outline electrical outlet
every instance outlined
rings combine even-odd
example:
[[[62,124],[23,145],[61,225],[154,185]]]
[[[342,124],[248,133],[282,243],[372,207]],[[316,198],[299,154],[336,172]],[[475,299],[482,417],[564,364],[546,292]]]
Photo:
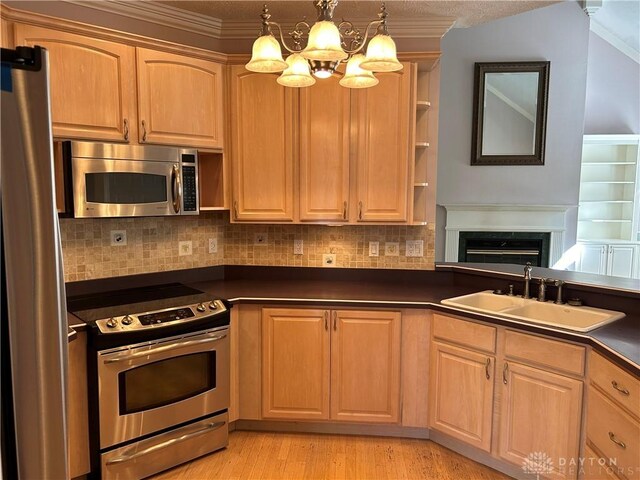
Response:
[[[399,243],[397,242],[385,242],[385,256],[399,256]]]
[[[303,255],[303,240],[301,239],[294,239],[294,244],[293,251],[294,255]]]
[[[322,261],[322,263],[323,267],[336,267],[336,255],[334,254],[323,254]]]
[[[185,256],[192,255],[192,241],[180,241],[179,244],[179,256]]]
[[[406,257],[423,257],[423,240],[406,240]]]
[[[217,238],[209,238],[208,241],[208,250],[210,254],[212,254],[217,253],[218,249],[218,247]]]
[[[111,230],[110,233],[110,246],[122,246],[127,245],[127,241],[126,230]]]
[[[266,233],[257,233],[255,234],[254,235],[254,245],[265,246],[267,245],[268,237]]]
[[[379,255],[379,242],[369,242],[369,257],[378,257]]]

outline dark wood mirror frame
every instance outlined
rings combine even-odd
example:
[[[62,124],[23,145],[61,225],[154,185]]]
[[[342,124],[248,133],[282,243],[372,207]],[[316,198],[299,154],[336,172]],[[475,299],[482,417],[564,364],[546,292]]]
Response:
[[[536,62],[475,63],[474,93],[472,139],[471,165],[544,165],[544,156],[546,136],[546,126],[550,62],[546,61]],[[487,73],[510,73],[539,72],[537,99],[535,142],[533,155],[482,155],[484,105],[485,77]]]

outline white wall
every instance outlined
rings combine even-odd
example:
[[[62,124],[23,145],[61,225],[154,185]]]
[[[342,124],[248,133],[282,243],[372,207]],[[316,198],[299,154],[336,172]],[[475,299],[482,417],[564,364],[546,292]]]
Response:
[[[640,65],[591,31],[589,38],[586,106],[584,134],[640,134]]]
[[[554,5],[466,29],[453,29],[446,34],[442,42],[441,83],[439,130],[438,183],[437,205],[456,204],[578,205],[580,168],[585,102],[589,20],[576,2],[563,2]],[[473,80],[475,62],[535,61],[550,60],[550,77],[545,162],[545,166],[470,166],[472,129]],[[567,215],[567,234],[565,246],[573,245],[575,238],[577,208],[572,208]],[[436,260],[443,260],[444,221],[437,224]],[[443,219],[442,206],[437,219]]]

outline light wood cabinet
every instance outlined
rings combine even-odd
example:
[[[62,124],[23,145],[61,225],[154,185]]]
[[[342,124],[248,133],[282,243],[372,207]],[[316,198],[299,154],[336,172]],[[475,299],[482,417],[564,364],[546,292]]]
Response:
[[[492,413],[494,384],[495,357],[475,352],[465,348],[460,348],[437,342],[432,343],[430,395],[430,426],[451,436],[483,450],[490,451],[491,443]]]
[[[135,51],[133,47],[79,35],[28,25],[14,24],[15,45],[42,46],[49,50],[52,129],[54,137],[129,142],[136,138]]]
[[[317,82],[313,87],[300,89],[300,108],[299,131],[300,143],[299,176],[300,180],[299,203],[299,221],[347,221],[349,210],[349,192],[350,110],[350,90],[339,85],[336,76]]]
[[[540,369],[514,362],[508,361],[502,365],[502,395],[500,407],[500,429],[499,454],[502,458],[521,467],[529,456],[541,452],[549,458],[555,467],[560,467],[562,460],[566,461],[578,459],[583,386],[582,381]],[[577,472],[554,468],[548,475],[553,478],[575,478]]]
[[[400,313],[383,311],[329,310],[288,308],[284,309],[264,308],[262,315],[262,413],[264,418],[311,420],[330,420],[378,423],[395,423],[399,422],[400,374]]]
[[[139,125],[139,143],[178,145],[209,148],[223,148],[223,98],[222,65],[212,62],[175,54],[140,48],[136,48]]]
[[[488,452],[491,448],[491,442],[496,341],[496,328],[437,313],[433,317],[430,371],[429,404],[429,419],[430,427]]]
[[[232,221],[275,222],[289,222],[294,220],[293,179],[294,156],[293,129],[297,104],[294,89],[286,88],[276,83],[276,77],[247,71],[243,66],[233,66],[232,70],[231,91],[231,138],[232,174],[233,182]]]
[[[380,81],[378,85],[355,93],[355,117],[357,137],[357,149],[354,155],[357,167],[356,187],[357,217],[358,222],[406,222],[409,217],[409,196],[413,197],[413,188],[409,186],[414,158],[413,136],[414,102],[412,98],[412,64],[405,63],[402,71],[376,75]]]

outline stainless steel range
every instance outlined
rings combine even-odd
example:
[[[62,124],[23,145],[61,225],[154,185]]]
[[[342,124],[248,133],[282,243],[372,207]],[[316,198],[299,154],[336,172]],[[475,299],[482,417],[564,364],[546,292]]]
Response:
[[[92,476],[107,479],[139,479],[224,447],[228,442],[229,368],[229,304],[180,283],[69,299],[69,310],[89,324],[89,361],[91,430]]]

